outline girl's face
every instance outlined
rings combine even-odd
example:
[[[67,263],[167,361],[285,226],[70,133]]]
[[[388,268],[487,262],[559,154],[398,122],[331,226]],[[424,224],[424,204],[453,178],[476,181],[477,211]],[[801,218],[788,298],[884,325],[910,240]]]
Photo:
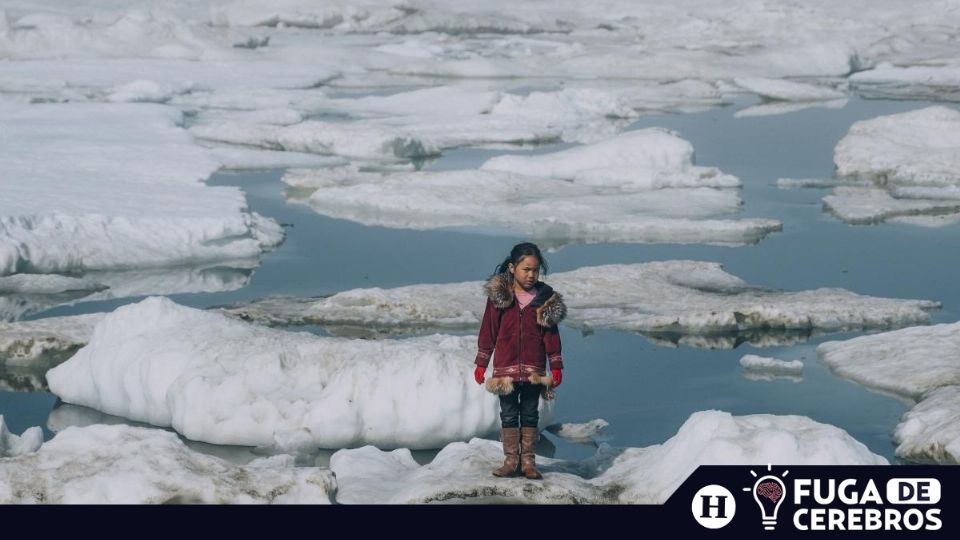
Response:
[[[540,260],[535,256],[529,255],[524,257],[515,265],[511,263],[508,270],[513,274],[515,283],[516,283],[525,290],[531,289],[538,280],[540,267]]]

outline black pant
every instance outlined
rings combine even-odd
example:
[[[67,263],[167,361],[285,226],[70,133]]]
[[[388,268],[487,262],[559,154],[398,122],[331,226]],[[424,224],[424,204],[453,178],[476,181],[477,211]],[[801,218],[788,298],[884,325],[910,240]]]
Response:
[[[536,427],[539,419],[538,407],[540,394],[543,388],[543,384],[515,383],[513,393],[499,396],[501,410],[500,414],[502,427],[506,428],[521,427]]]

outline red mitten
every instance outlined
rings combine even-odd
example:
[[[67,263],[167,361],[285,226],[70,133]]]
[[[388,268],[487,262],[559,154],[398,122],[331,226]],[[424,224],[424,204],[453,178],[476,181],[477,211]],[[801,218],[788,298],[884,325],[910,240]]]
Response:
[[[477,383],[482,385],[484,382],[484,375],[487,368],[479,366],[475,370],[475,379]]]
[[[562,381],[562,369],[553,369],[551,371],[553,382],[553,388],[559,387]]]

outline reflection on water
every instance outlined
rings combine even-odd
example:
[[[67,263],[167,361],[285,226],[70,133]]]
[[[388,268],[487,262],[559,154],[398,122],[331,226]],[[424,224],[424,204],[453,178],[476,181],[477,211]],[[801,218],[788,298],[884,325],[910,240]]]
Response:
[[[259,261],[254,259],[187,267],[157,268],[120,271],[91,271],[79,277],[104,285],[101,290],[87,291],[71,291],[53,294],[20,294],[16,293],[0,294],[0,321],[12,321],[33,318],[58,306],[73,306],[80,303],[95,303],[110,300],[136,298],[151,295],[166,295],[186,293],[207,293],[240,289],[248,283]]]

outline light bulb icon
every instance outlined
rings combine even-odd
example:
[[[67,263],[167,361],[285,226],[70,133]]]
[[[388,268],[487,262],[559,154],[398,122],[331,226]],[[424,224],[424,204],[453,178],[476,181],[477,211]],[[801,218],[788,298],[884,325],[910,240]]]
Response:
[[[774,530],[776,525],[777,515],[779,509],[783,501],[785,493],[785,485],[779,477],[772,475],[767,475],[757,479],[752,490],[754,498],[761,510],[762,518],[762,523],[765,530]]]

